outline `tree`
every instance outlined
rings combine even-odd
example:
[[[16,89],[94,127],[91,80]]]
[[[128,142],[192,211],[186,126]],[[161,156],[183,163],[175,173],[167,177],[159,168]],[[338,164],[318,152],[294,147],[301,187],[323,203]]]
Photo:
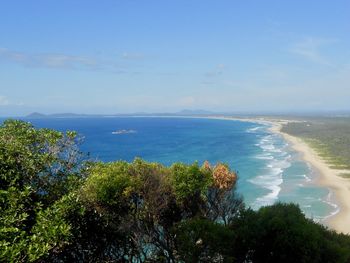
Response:
[[[175,163],[169,168],[156,163],[148,163],[140,159],[136,159],[131,163],[121,161],[109,163],[96,163],[90,170],[90,174],[82,188],[81,197],[89,215],[95,213],[100,223],[104,222],[98,233],[102,238],[98,238],[99,242],[95,242],[94,247],[101,247],[103,252],[93,253],[93,249],[89,249],[91,259],[107,260],[131,260],[135,262],[176,262],[188,256],[180,254],[185,252],[179,240],[191,240],[181,232],[190,227],[210,226],[213,232],[208,234],[208,241],[214,248],[205,248],[200,254],[208,258],[221,256],[221,251],[214,252],[215,243],[225,237],[215,236],[216,234],[225,232],[221,219],[224,218],[228,223],[236,214],[234,210],[238,207],[243,207],[241,199],[235,200],[234,190],[236,175],[230,172],[227,166],[218,165],[213,170],[202,168],[196,163],[189,165]],[[214,212],[212,204],[214,201],[223,202],[219,207],[219,215],[213,216]],[[84,241],[85,247],[87,240],[75,240],[73,244],[78,244]],[[213,190],[218,194],[214,200],[210,194]],[[226,181],[225,185],[218,182]],[[234,202],[229,204],[228,199]]]
[[[46,129],[36,129],[29,123],[7,119],[0,127],[0,260],[19,261],[33,261],[47,254],[52,250],[61,248],[69,237],[69,225],[64,219],[64,202],[62,198],[78,185],[82,174],[82,167],[79,161],[80,153],[77,146],[78,140],[75,132],[61,133],[57,131]]]
[[[201,262],[233,262],[233,258],[231,255],[231,246],[229,245],[233,241],[234,233],[232,230],[221,224],[205,219],[190,219],[192,220],[187,220],[180,223],[175,228],[177,248],[179,256],[179,262],[194,262],[192,263]]]
[[[305,217],[298,206],[294,204],[286,204],[278,203],[271,206],[263,207],[256,212],[250,210],[242,211],[241,215],[234,220],[230,227],[235,234],[235,240],[232,244],[232,249],[234,256],[238,262],[338,262],[348,262],[350,254],[350,240],[348,236],[346,242],[342,236],[333,232]]]
[[[237,175],[236,172],[232,172],[227,165],[219,163],[213,168],[210,165],[208,161],[203,164],[202,170],[209,172],[213,178],[213,183],[208,189],[206,193],[207,206],[206,210],[207,212],[206,217],[215,222],[219,222],[227,225],[233,220],[244,207],[242,198],[236,194],[235,187],[237,179]]]

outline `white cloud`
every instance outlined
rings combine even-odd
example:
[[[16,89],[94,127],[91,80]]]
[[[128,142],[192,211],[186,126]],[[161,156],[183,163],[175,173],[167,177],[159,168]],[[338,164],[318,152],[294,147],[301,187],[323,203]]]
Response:
[[[221,63],[221,64],[216,65],[216,67],[212,70],[205,73],[205,76],[208,77],[215,77],[223,74],[224,70],[226,69],[226,65]]]
[[[59,68],[67,68],[84,67],[93,68],[97,66],[97,61],[91,58],[75,56],[64,55],[60,54],[47,54],[49,55],[44,55],[36,57],[38,63],[42,64],[48,67]]]
[[[3,106],[22,106],[26,105],[22,102],[14,102],[10,100],[5,96],[1,96],[0,94],[0,107]]]
[[[118,64],[114,61],[111,60],[85,56],[80,56],[65,54],[43,53],[38,53],[20,52],[5,48],[0,48],[0,62],[2,61],[14,63],[26,67],[42,68],[57,69],[68,69],[91,70],[105,70],[110,72],[119,73],[126,73],[123,66]]]
[[[232,101],[232,108],[243,109],[254,111],[258,110],[285,111],[306,111],[329,110],[349,110],[350,92],[350,65],[344,65],[325,70],[321,73],[312,75],[310,71],[301,72],[293,67],[284,69],[276,66],[275,71],[272,67],[267,71],[255,72],[256,78],[248,79],[244,79],[240,81],[227,81],[222,85],[228,85],[231,89],[216,95],[216,97],[221,96],[222,105],[228,105]]]
[[[299,42],[294,44],[289,50],[289,51],[310,61],[319,64],[323,65],[332,66],[332,64],[327,57],[322,54],[321,49],[324,47],[335,43],[339,41],[336,39],[328,39],[318,38],[308,37]]]
[[[124,59],[129,60],[139,60],[144,59],[145,56],[143,54],[139,53],[134,53],[124,52],[121,57]]]
[[[0,96],[0,106],[6,106],[10,104],[9,100],[4,96]]]

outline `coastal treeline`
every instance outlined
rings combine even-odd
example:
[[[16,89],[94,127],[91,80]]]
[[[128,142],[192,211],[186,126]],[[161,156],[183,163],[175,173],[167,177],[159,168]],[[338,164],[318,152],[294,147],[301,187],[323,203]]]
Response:
[[[92,161],[79,150],[80,138],[75,132],[60,132],[48,129],[36,129],[29,123],[8,119],[0,127],[0,262],[7,262],[350,262],[350,237],[330,230],[306,218],[297,205],[279,203],[254,211],[246,207],[236,191],[237,174],[224,164],[191,164],[175,163],[169,167],[136,159],[131,163],[120,161],[105,163]]]

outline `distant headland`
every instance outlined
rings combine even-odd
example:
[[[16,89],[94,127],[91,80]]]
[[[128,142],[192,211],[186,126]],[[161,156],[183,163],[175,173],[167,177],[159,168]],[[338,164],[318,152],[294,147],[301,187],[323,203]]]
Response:
[[[95,114],[73,113],[61,113],[47,114],[36,112],[31,113],[23,117],[30,119],[53,118],[87,118],[110,117],[131,117],[138,116],[151,117],[184,116],[198,116],[205,117],[226,116],[243,118],[247,117],[251,118],[260,117],[287,117],[285,116],[294,117],[350,117],[350,111],[328,111],[306,112],[285,112],[281,113],[271,112],[265,111],[267,112],[220,112],[197,109],[195,110],[185,109],[180,111],[174,112],[140,112],[126,113],[104,114]]]
[[[48,118],[82,118],[105,117],[121,117],[126,116],[124,117],[133,116],[208,116],[220,114],[225,114],[223,113],[217,113],[209,111],[203,110],[190,110],[187,109],[172,113],[149,113],[143,112],[127,113],[105,114],[88,114],[66,113],[45,114],[37,112],[34,112],[24,117],[27,118],[31,119]]]

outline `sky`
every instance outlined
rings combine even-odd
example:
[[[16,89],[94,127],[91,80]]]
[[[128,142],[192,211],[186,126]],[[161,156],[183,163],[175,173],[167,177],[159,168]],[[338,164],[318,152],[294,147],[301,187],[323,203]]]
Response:
[[[105,114],[141,112],[173,112],[185,109],[201,109],[223,112],[297,112],[350,110],[350,1],[346,0],[263,0],[143,0],[59,1],[47,0],[25,1],[0,1],[0,116],[26,115],[32,112],[53,113],[64,112]]]

